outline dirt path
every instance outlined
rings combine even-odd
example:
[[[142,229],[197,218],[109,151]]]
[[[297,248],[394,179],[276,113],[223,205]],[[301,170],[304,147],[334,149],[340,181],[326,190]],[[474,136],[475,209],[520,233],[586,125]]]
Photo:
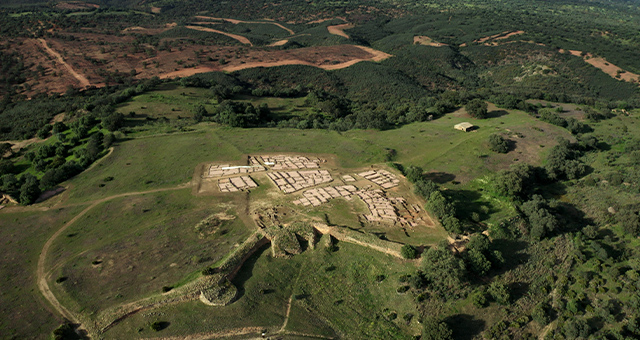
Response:
[[[254,46],[253,45],[246,37],[239,35],[229,33],[213,29],[204,27],[196,26],[188,25],[190,26],[185,26],[186,28],[201,31],[215,33],[222,34],[230,37],[244,44],[246,44],[250,46]]]
[[[67,70],[71,75],[79,81],[82,87],[87,87],[91,85],[91,84],[86,77],[82,75],[77,72],[68,64],[64,60],[61,55],[49,47],[45,39],[39,38],[38,41],[40,42],[47,53],[58,60]]]
[[[243,328],[239,328],[216,332],[200,333],[182,336],[168,337],[148,338],[148,340],[199,340],[214,339],[230,337],[235,336],[240,336],[252,334],[261,335],[264,328],[262,327],[245,327]]]
[[[12,148],[13,152],[18,152],[23,148],[37,142],[46,141],[36,137],[34,137],[29,139],[23,140],[14,141],[8,140],[4,141],[0,141],[0,143],[8,143],[12,145]]]
[[[271,22],[246,21],[239,20],[235,19],[224,18],[220,18],[204,16],[195,16],[195,18],[208,20],[212,20],[225,21],[235,24],[243,23],[254,24],[271,24],[279,27],[287,31],[289,34],[294,35],[295,33],[294,31],[286,27],[279,23]]]
[[[107,154],[91,164],[88,168],[83,171],[88,171],[92,169],[113,153],[114,149],[114,147],[110,147],[108,152]]]
[[[57,311],[61,315],[73,323],[80,324],[79,320],[67,309],[59,302],[49,287],[45,271],[45,263],[49,250],[55,239],[59,236],[70,226],[92,209],[101,203],[117,198],[167,191],[184,189],[188,187],[188,184],[183,184],[176,187],[156,189],[152,190],[119,194],[90,202],[90,205],[56,231],[47,241],[43,247],[37,263],[36,277],[39,289],[42,294]]]
[[[285,329],[288,323],[289,318],[292,304],[295,293],[295,289],[302,275],[304,267],[305,267],[305,263],[304,262],[300,269],[297,277],[292,287],[292,292],[287,304],[287,308],[284,321],[283,324],[278,332],[278,333],[282,333],[285,332]]]
[[[374,49],[369,47],[354,45],[354,46],[371,54],[371,57],[365,58],[357,58],[343,63],[323,65],[319,65],[306,61],[296,59],[273,61],[275,62],[251,62],[243,64],[223,67],[223,71],[231,72],[250,68],[263,67],[273,67],[287,65],[304,65],[316,67],[326,70],[334,70],[346,68],[363,61],[373,61],[378,62],[393,56],[391,55]]]
[[[543,328],[538,337],[539,340],[543,340],[545,339],[547,334],[556,326],[557,322],[557,320],[555,320]]]
[[[516,31],[508,33],[505,35],[497,37],[493,40],[501,40],[506,39],[512,36],[517,35],[524,34],[525,32],[526,31],[518,30],[520,31]]]
[[[328,26],[327,28],[329,33],[335,35],[341,36],[348,39],[350,38],[349,35],[344,32],[344,30],[349,29],[355,27],[355,25],[350,23],[345,24]]]

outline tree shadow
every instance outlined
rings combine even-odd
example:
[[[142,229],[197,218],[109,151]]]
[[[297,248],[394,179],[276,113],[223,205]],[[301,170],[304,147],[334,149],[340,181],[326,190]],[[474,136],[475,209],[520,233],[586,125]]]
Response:
[[[57,187],[48,190],[44,192],[37,198],[35,203],[39,203],[44,201],[50,198],[54,197],[58,195],[66,190],[66,188],[59,186],[55,186]]]
[[[431,172],[424,174],[423,177],[434,182],[435,183],[439,184],[443,184],[455,180],[456,176],[453,174],[448,173],[444,172]]]
[[[496,239],[492,243],[492,248],[501,252],[504,259],[505,260],[504,265],[494,271],[492,269],[492,274],[499,275],[505,272],[513,269],[528,262],[530,256],[523,251],[528,247],[528,243],[524,241],[518,240]]]
[[[259,258],[272,244],[268,243],[261,247],[245,261],[240,269],[231,282],[237,288],[238,292],[236,299],[237,300],[244,296],[245,292],[244,288],[245,284],[253,275],[253,271],[256,263]]]
[[[565,227],[563,231],[569,231],[573,230],[577,231],[588,225],[594,225],[597,223],[591,218],[586,216],[585,212],[584,212],[571,203],[565,202],[559,202],[557,209],[556,207],[557,212],[556,216],[559,217],[561,225],[564,225]]]
[[[471,315],[465,314],[457,314],[448,317],[444,319],[444,322],[449,325],[453,332],[453,338],[457,340],[469,340],[473,339],[482,332],[485,328],[486,324],[484,320],[475,319],[475,317]]]
[[[480,192],[473,190],[446,190],[444,193],[454,204],[456,208],[456,217],[476,222],[479,221],[476,219],[482,220],[486,219],[492,214],[499,210],[490,202],[482,200],[482,195]],[[477,214],[477,216],[473,216]]]
[[[511,297],[511,301],[516,301],[525,296],[526,296],[529,291],[529,283],[523,282],[514,282],[510,284],[509,285],[509,289]]]
[[[486,118],[496,118],[504,116],[510,114],[505,110],[494,110],[487,113]]]
[[[507,153],[510,152],[515,151],[517,147],[517,141],[515,140],[510,139],[506,139],[507,145]]]
[[[170,323],[165,321],[160,321],[158,322],[154,322],[153,325],[153,329],[156,331],[160,331],[166,329],[168,326],[169,328]]]

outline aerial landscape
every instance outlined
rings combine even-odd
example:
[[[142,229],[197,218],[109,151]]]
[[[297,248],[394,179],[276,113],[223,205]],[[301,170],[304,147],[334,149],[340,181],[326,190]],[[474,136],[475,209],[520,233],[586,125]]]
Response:
[[[0,11],[0,339],[640,339],[640,2],[633,0],[419,0],[287,1],[105,0],[85,1],[1,0]]]

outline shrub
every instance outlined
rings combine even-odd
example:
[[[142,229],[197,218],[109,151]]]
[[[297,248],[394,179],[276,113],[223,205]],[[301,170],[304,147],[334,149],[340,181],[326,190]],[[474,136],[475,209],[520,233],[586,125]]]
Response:
[[[510,293],[508,287],[504,284],[495,280],[489,287],[488,291],[492,298],[499,304],[504,305],[509,305],[511,298]]]
[[[448,340],[453,339],[452,335],[452,331],[447,324],[441,321],[432,318],[428,318],[423,323],[424,325],[422,337],[423,340]]]
[[[401,254],[403,258],[408,259],[414,259],[418,257],[418,253],[415,247],[411,246],[412,245],[405,244],[401,249]]]
[[[489,136],[489,145],[491,150],[498,153],[507,153],[509,150],[509,141],[500,135],[496,134],[493,134]]]
[[[471,301],[474,306],[478,308],[482,308],[487,306],[487,299],[486,294],[483,290],[479,290],[477,291],[471,295]]]
[[[542,303],[540,303],[532,310],[531,315],[534,321],[538,323],[542,326],[544,326],[548,324],[550,320],[550,319],[549,315],[547,311],[548,309],[546,304]]]

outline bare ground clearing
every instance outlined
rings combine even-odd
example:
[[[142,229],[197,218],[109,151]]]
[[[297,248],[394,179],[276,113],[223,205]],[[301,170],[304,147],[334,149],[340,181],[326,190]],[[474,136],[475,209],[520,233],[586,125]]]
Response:
[[[34,72],[39,64],[44,67],[44,71],[38,71],[39,77],[26,80],[29,86],[21,91],[28,96],[42,92],[64,93],[68,87],[104,86],[107,80],[109,85],[113,84],[113,75],[138,79],[146,79],[156,76],[163,78],[180,77],[206,72],[219,71],[232,71],[256,67],[270,67],[284,65],[307,65],[332,70],[345,68],[362,61],[380,61],[392,55],[367,47],[351,45],[316,46],[282,50],[278,49],[249,48],[250,41],[244,37],[237,35],[230,39],[226,37],[229,33],[192,25],[193,29],[221,34],[225,41],[219,45],[200,45],[170,38],[161,39],[177,42],[177,46],[168,49],[158,50],[151,46],[144,46],[144,51],[132,52],[126,47],[136,39],[131,34],[116,36],[98,33],[83,32],[77,33],[57,32],[61,38],[49,38],[43,42],[37,39],[15,39],[9,42],[12,50],[24,55],[28,64],[33,65],[30,70]],[[162,31],[168,28],[145,29],[141,31],[133,30],[129,32],[150,32],[150,30]],[[287,38],[275,42],[272,46],[281,46]],[[62,55],[65,68],[60,68]],[[62,38],[71,35],[73,39]]]
[[[208,20],[225,21],[235,24],[243,23],[254,24],[271,24],[279,27],[288,32],[289,34],[294,35],[295,33],[294,31],[286,27],[279,23],[273,22],[248,21],[236,20],[238,19],[219,18],[204,16],[195,16],[195,18],[200,19]]]
[[[222,71],[231,72],[250,68],[263,67],[273,67],[287,65],[304,65],[316,67],[328,70],[333,70],[342,69],[363,61],[373,61],[378,62],[393,56],[369,47],[354,45],[339,45],[335,46],[314,47],[283,51],[265,52],[262,53],[263,61],[242,63],[234,61],[224,66],[217,65],[213,66],[200,66],[193,68],[179,70],[160,75],[160,78],[182,77],[200,73],[216,71]],[[337,58],[337,60],[332,60],[328,58]]]
[[[350,23],[345,24],[328,26],[327,29],[330,34],[341,36],[348,39],[350,38],[349,35],[344,32],[344,30],[349,29],[355,27],[355,25]]]
[[[441,43],[433,40],[429,37],[425,36],[414,36],[414,41],[413,39],[414,44],[437,47],[446,46],[447,46],[447,44]]]
[[[589,53],[583,55],[583,51],[571,50],[569,52],[575,56],[582,57],[584,61],[601,70],[607,74],[614,78],[623,80],[629,82],[636,82],[640,81],[640,75],[627,71],[609,62],[604,58],[595,56]],[[564,52],[564,49],[559,52]]]
[[[229,33],[218,30],[213,29],[199,26],[195,26],[189,25],[185,28],[201,31],[215,33],[222,34],[230,37],[244,44],[246,44],[250,46],[254,46],[253,45],[247,38],[240,35],[234,34]]]

